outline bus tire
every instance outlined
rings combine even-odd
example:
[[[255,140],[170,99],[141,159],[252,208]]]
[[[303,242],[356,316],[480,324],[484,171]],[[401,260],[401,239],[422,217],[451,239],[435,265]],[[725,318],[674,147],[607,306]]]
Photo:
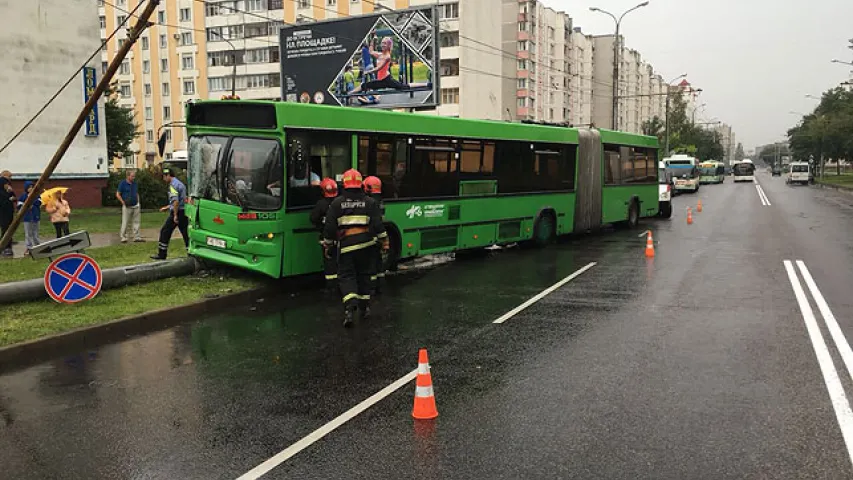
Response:
[[[671,218],[672,212],[672,206],[671,202],[662,202],[659,206],[659,216],[662,218],[667,219]]]
[[[402,245],[400,236],[396,229],[385,227],[388,234],[389,246],[389,250],[383,254],[383,269],[386,271],[397,271],[400,258]]]
[[[552,212],[546,211],[539,216],[534,225],[533,236],[529,243],[532,246],[539,248],[544,247],[554,242],[556,238],[556,220]]]
[[[636,199],[632,199],[629,208],[628,212],[628,216],[626,224],[629,228],[635,228],[638,226],[639,222],[640,211],[638,202]]]

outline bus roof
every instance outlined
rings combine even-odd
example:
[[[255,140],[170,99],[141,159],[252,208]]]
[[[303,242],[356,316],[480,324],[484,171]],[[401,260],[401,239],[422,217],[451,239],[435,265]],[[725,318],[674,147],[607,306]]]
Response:
[[[578,128],[488,120],[460,119],[427,114],[417,114],[370,109],[308,104],[289,102],[212,100],[195,102],[189,105],[188,129],[228,130],[242,128],[266,132],[280,128],[303,128],[360,132],[397,133],[476,138],[500,140],[504,139],[577,144],[579,140]],[[602,142],[633,146],[658,147],[658,139],[654,137],[604,130],[600,130]]]

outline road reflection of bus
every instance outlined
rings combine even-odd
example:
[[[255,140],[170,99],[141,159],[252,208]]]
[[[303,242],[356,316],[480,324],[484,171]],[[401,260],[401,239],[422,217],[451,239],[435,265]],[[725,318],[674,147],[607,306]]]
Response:
[[[701,162],[699,166],[700,176],[700,184],[716,184],[723,183],[725,178],[725,167],[723,163],[715,161]]]
[[[754,174],[755,170],[755,167],[752,161],[748,159],[742,160],[734,163],[732,168],[733,172],[734,182],[740,182],[744,181],[753,182],[755,178]]]

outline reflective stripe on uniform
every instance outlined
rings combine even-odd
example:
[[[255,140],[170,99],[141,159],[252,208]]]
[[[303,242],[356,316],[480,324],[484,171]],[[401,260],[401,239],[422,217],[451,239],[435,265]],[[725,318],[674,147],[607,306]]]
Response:
[[[378,276],[376,275],[372,275],[370,278],[371,281],[376,281],[378,278]]]
[[[359,295],[355,293],[350,293],[345,295],[344,294],[342,302],[345,303],[351,300],[360,298],[359,297]]]
[[[383,232],[378,235],[377,234],[377,238],[383,239],[381,238],[387,238],[388,236],[387,232]]]
[[[375,246],[376,244],[374,240],[370,240],[372,241],[357,244],[341,248],[340,253],[342,254],[358,250]]]
[[[369,225],[369,216],[363,215],[346,215],[338,218],[338,226],[365,226]]]
[[[433,392],[433,388],[430,384],[430,386],[416,386],[416,390],[415,395],[417,397],[431,397],[435,394]]]
[[[325,275],[325,279],[328,280],[334,280],[338,278],[338,275],[336,274],[332,275]]]
[[[379,273],[377,275],[378,278],[383,278],[387,275],[383,272]]]
[[[357,298],[360,300],[369,300],[371,299],[370,295],[357,295]]]

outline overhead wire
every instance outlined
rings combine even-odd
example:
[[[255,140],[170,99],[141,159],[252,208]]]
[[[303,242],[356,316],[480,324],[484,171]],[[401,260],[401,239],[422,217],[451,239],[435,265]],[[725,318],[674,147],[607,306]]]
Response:
[[[124,21],[119,24],[107,38],[102,41],[100,45],[73,73],[47,101],[4,145],[0,149],[0,154],[4,151],[32,125],[35,121],[61,94],[78,76],[81,70],[85,67],[98,55],[105,49],[108,43],[122,28],[129,18],[128,16]],[[134,13],[142,6],[143,2],[141,1],[133,10]]]

